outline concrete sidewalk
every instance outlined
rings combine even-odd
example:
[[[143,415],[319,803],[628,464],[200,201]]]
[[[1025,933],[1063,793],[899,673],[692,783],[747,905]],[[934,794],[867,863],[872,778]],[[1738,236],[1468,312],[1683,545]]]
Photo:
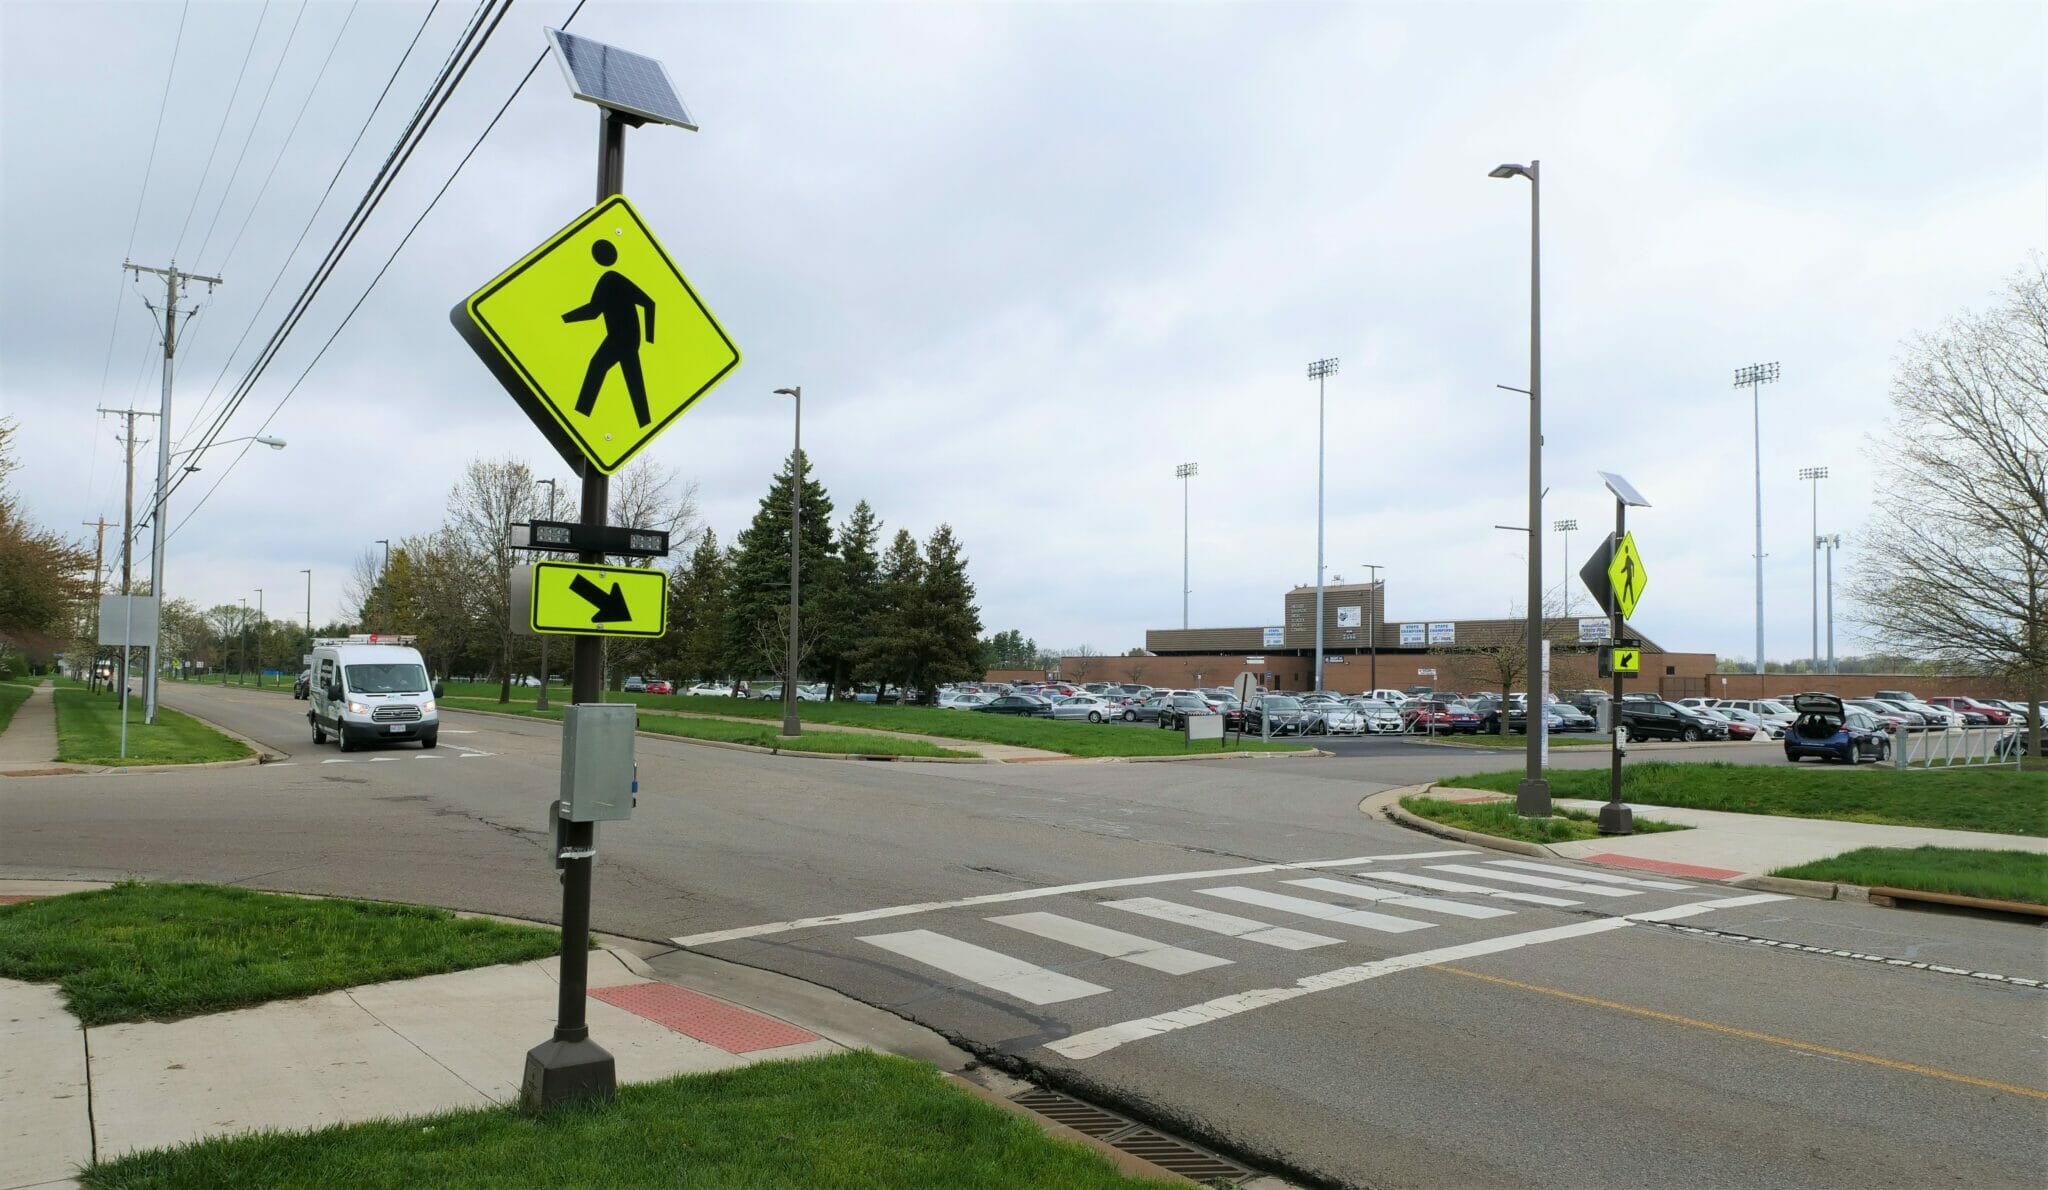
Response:
[[[33,689],[28,699],[18,707],[6,730],[0,733],[0,773],[46,769],[52,766],[58,751],[53,685],[45,682]]]

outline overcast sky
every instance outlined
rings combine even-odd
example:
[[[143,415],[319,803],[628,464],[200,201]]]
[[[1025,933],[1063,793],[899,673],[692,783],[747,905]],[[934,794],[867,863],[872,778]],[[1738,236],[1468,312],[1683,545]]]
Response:
[[[705,519],[727,541],[745,524],[789,445],[788,384],[805,387],[805,442],[841,516],[864,496],[893,531],[951,522],[966,544],[987,630],[1018,628],[1044,645],[1120,651],[1181,620],[1181,488],[1174,465],[1192,460],[1192,623],[1278,625],[1283,590],[1315,579],[1317,396],[1308,361],[1341,357],[1327,392],[1327,556],[1332,582],[1382,564],[1391,619],[1497,617],[1521,600],[1526,519],[1526,430],[1528,359],[1528,184],[1485,176],[1498,162],[1542,159],[1546,524],[1576,516],[1570,558],[1545,534],[1548,582],[1574,572],[1612,511],[1595,471],[1625,473],[1655,505],[1631,519],[1651,578],[1637,623],[1668,648],[1753,653],[1751,402],[1732,370],[1780,360],[1783,378],[1762,390],[1767,654],[1804,657],[1809,633],[1810,494],[1797,469],[1825,464],[1819,524],[1855,542],[1878,525],[1871,456],[1886,436],[1888,382],[1904,338],[1989,301],[2048,233],[2048,12],[2041,3],[683,5],[590,0],[571,30],[662,59],[703,131],[648,127],[629,136],[625,188],[744,353],[744,364],[647,452],[698,481]],[[441,5],[323,208],[320,197],[428,8],[416,3],[33,3],[0,1],[0,413],[21,419],[21,487],[32,515],[65,530],[121,511],[121,452],[98,405],[157,408],[156,332],[121,259],[224,276],[183,343],[171,439],[189,446],[331,242],[471,14],[466,0]],[[346,568],[372,540],[430,530],[468,457],[516,455],[567,481],[569,473],[448,325],[449,307],[590,205],[597,116],[546,62],[305,383],[286,393],[570,9],[564,0],[520,0],[226,436],[277,434],[286,450],[217,448],[173,499],[173,525],[226,476],[169,547],[168,592],[213,604],[264,591],[272,613],[301,614],[310,567],[316,620],[338,614]]]

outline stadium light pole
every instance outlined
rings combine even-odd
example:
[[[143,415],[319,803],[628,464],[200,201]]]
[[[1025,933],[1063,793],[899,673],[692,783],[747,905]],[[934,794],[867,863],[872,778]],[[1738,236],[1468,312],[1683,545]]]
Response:
[[[801,386],[775,389],[775,394],[793,397],[795,412],[795,426],[792,459],[791,534],[789,628],[784,682],[782,691],[783,711],[782,736],[797,737],[801,730],[797,712],[796,692],[798,660],[798,629],[800,578],[800,539],[803,462],[801,452]]]
[[[1799,480],[1811,481],[1812,499],[1812,519],[1811,530],[1814,543],[1810,558],[1811,566],[1810,598],[1811,606],[1810,672],[1820,672],[1820,646],[1819,569],[1821,544],[1817,521],[1818,482],[1828,478],[1828,467],[1804,467],[1797,472]]]
[[[1755,488],[1755,671],[1760,677],[1765,671],[1764,614],[1762,561],[1764,557],[1761,506],[1760,421],[1760,385],[1778,381],[1780,367],[1778,362],[1755,364],[1736,369],[1734,373],[1734,387],[1751,386],[1753,399],[1753,437]],[[1763,695],[1762,682],[1758,683],[1758,696]]]
[[[1314,675],[1316,691],[1324,690],[1324,614],[1325,586],[1324,545],[1324,429],[1325,387],[1327,376],[1338,373],[1339,357],[1328,357],[1314,361],[1308,367],[1307,376],[1318,381],[1317,562],[1316,572],[1317,582]]]
[[[1541,474],[1540,222],[1540,161],[1533,160],[1526,166],[1506,162],[1492,169],[1488,176],[1499,179],[1525,177],[1531,184],[1530,254],[1529,417],[1528,509],[1529,545],[1527,588],[1525,663],[1530,689],[1525,774],[1517,789],[1517,813],[1523,816],[1548,817],[1552,811],[1549,783],[1542,776],[1543,745],[1548,737],[1533,728],[1543,706],[1537,683],[1542,647],[1542,550],[1540,528],[1542,495]],[[1504,700],[1510,692],[1502,690]]]
[[[1175,475],[1183,480],[1184,502],[1184,535],[1183,600],[1183,630],[1189,629],[1189,597],[1191,590],[1189,574],[1189,485],[1187,481],[1198,474],[1198,464],[1191,462],[1177,465]]]
[[[1580,527],[1576,519],[1568,518],[1554,521],[1553,529],[1562,535],[1563,543],[1561,550],[1562,563],[1567,569],[1567,574],[1563,583],[1564,605],[1564,615],[1569,619],[1572,614],[1572,591],[1569,570],[1570,553],[1569,548],[1569,535]]]

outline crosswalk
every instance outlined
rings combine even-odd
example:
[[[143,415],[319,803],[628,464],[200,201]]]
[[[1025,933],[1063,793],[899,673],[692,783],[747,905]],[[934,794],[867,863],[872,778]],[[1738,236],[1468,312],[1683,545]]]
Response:
[[[974,940],[927,928],[858,935],[858,943],[907,960],[910,972],[941,986],[989,992],[1039,1007],[1104,995],[1113,989],[1093,980],[1109,978],[1120,963],[1172,978],[1212,971],[1276,951],[1313,951],[1377,936],[1402,935],[1510,918],[1530,907],[1607,910],[1648,894],[1690,893],[1698,886],[1676,881],[1609,874],[1526,860],[1485,860],[1470,853],[1437,854],[1446,861],[1400,869],[1366,858],[1313,868],[1344,868],[1337,874],[1299,874],[1286,864],[1252,871],[1267,880],[1212,881],[1188,873],[1187,887],[1172,894],[1061,902],[1059,909],[1004,913],[942,923]],[[1034,962],[1002,948],[1007,945],[1037,956]],[[1070,961],[1045,957],[1072,952]],[[948,906],[913,907],[929,913]],[[1038,940],[1027,948],[1019,936]]]

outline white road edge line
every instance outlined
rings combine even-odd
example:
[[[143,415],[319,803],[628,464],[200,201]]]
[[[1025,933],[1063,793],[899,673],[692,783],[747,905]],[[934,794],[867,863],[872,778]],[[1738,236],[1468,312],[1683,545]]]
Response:
[[[1441,851],[1261,865],[1122,878],[1062,885],[790,920],[675,937],[670,940],[678,946],[691,947],[831,925],[848,924],[941,910],[1013,902],[1074,893],[1166,883],[1263,874],[1271,872],[1353,866],[1379,861],[1440,857],[1455,854],[1475,854],[1467,850],[1452,852]]]
[[[1777,894],[1754,894],[1542,929],[1386,958],[1300,978],[1293,986],[1258,989],[1206,1001],[1177,1010],[1088,1030],[1048,1044],[1047,1048],[1074,1061],[1091,1058],[1131,1042],[1219,1020],[1317,992],[1335,989],[1415,968],[1468,959],[1625,928],[1632,923],[1668,921],[1712,911],[1788,899]]]

